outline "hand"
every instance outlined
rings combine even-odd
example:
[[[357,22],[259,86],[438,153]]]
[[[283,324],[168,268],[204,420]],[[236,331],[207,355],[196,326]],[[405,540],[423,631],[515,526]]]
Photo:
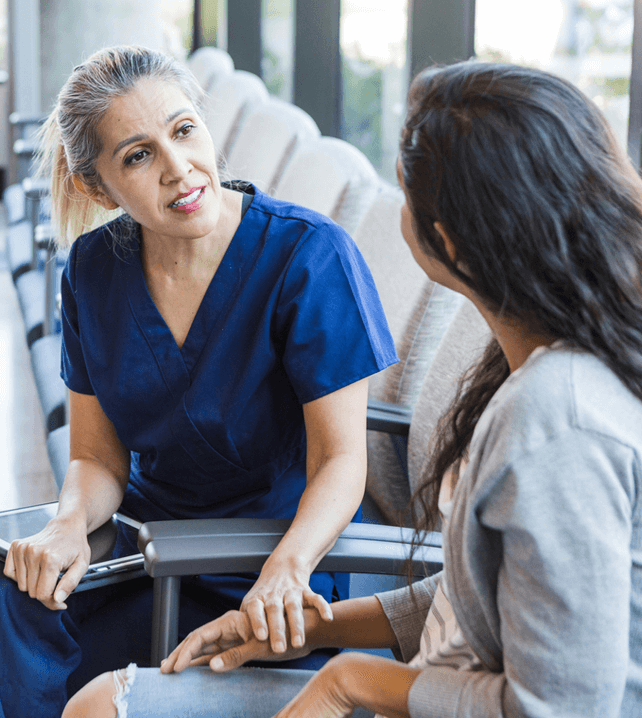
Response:
[[[19,590],[26,592],[52,610],[62,610],[67,608],[65,601],[70,593],[75,589],[88,567],[91,553],[87,539],[86,530],[79,524],[75,524],[53,518],[41,532],[30,537],[14,541],[11,545],[5,563],[4,574],[18,584]]]
[[[286,650],[287,644],[285,616],[286,617],[292,648],[299,648],[305,646],[305,637],[303,607],[315,608],[323,620],[331,621],[333,616],[331,608],[325,599],[311,590],[308,584],[309,574],[294,561],[284,564],[268,558],[257,581],[246,595],[240,609],[248,614],[255,637],[262,641],[269,639],[273,653],[280,654]]]
[[[342,678],[349,666],[346,664],[345,653],[332,659],[318,671],[298,694],[283,708],[278,713],[274,718],[342,718],[350,716],[355,706],[347,695]]]
[[[179,673],[189,666],[209,664],[214,672],[225,672],[238,667],[251,660],[283,660],[300,657],[309,654],[309,649],[304,648],[294,649],[278,655],[274,654],[267,640],[259,641],[254,634],[248,614],[238,611],[230,611],[219,618],[197,629],[188,635],[161,665],[161,672],[166,673],[174,672]]]

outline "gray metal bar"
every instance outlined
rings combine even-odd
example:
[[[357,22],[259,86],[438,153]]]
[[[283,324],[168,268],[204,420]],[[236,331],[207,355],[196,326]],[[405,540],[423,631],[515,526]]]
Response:
[[[446,64],[461,60],[468,59],[474,55],[474,32],[475,0],[450,0],[446,3],[442,0],[409,0],[409,25],[408,40],[411,78],[426,67],[435,63]]]
[[[57,274],[56,247],[52,237],[47,237],[46,244],[47,251],[44,271],[45,273],[45,313],[43,325],[43,334],[46,336],[54,333],[56,326],[56,315],[57,309],[56,305],[57,289]],[[38,244],[44,243],[41,239]]]
[[[310,114],[316,122],[323,135],[339,137],[341,125],[341,71],[339,38],[340,40],[340,0],[297,0],[295,14],[294,103]]]
[[[228,3],[227,12],[227,50],[233,60],[236,69],[248,71],[261,76],[262,47],[261,40],[261,0],[234,0]]]
[[[178,620],[180,597],[180,577],[170,575],[170,577],[155,578],[153,592],[152,640],[151,655],[151,667],[158,667],[163,659],[175,648],[178,642]]]

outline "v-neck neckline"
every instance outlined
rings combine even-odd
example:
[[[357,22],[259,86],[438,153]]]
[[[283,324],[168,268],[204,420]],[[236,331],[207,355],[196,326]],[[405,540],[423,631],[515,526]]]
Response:
[[[138,226],[139,245],[131,254],[131,260],[127,262],[127,288],[131,308],[139,326],[155,354],[160,368],[164,375],[169,388],[173,391],[179,386],[190,383],[190,376],[224,309],[234,298],[239,288],[245,256],[243,237],[247,235],[246,227],[252,221],[247,210],[242,216],[239,224],[204,294],[181,347],[180,348],[168,325],[155,303],[149,291],[142,264],[140,237],[141,230]],[[253,205],[257,200],[258,191],[254,188]]]

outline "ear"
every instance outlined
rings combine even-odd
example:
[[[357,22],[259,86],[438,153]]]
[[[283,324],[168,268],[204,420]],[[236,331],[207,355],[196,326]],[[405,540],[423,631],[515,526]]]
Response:
[[[120,206],[110,198],[102,188],[88,185],[84,182],[78,174],[73,174],[71,178],[75,189],[82,194],[106,209],[111,210],[117,209]]]
[[[449,237],[445,229],[441,223],[437,221],[433,225],[436,230],[441,236],[444,242],[445,247],[449,257],[452,263],[456,264],[456,251],[455,247],[453,243]]]

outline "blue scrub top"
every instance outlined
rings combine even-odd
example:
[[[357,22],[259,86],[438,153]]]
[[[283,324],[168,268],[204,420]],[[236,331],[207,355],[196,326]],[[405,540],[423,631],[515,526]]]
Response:
[[[148,293],[139,251],[140,229],[121,217],[81,237],[73,244],[62,280],[62,378],[75,393],[95,394],[123,444],[132,452],[131,474],[122,509],[142,521],[176,518],[238,517],[293,518],[306,483],[306,440],[302,405],[379,371],[398,360],[371,274],[353,241],[342,228],[324,216],[304,208],[276,200],[249,186],[254,196],[201,303],[181,350]],[[128,235],[130,248],[125,250],[116,240]]]

